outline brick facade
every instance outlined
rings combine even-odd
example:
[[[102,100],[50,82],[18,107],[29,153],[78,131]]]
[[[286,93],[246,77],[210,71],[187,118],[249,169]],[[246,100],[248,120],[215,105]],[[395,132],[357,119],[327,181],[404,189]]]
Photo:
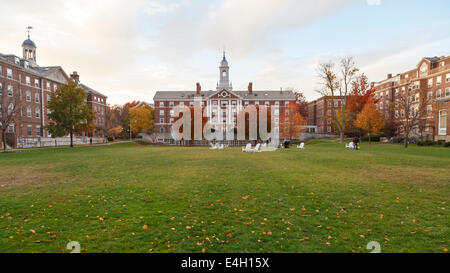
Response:
[[[13,55],[0,54],[0,95],[2,98],[0,107],[6,107],[15,101],[20,107],[14,122],[7,131],[7,141],[9,146],[15,147],[19,139],[38,139],[51,137],[44,127],[49,124],[47,115],[48,111],[47,106],[50,99],[50,94],[56,90],[59,86],[66,83],[70,78],[61,67],[57,66],[45,67],[41,67],[36,64],[36,49],[33,42],[33,54],[31,55],[25,52],[29,50],[30,44],[25,43],[31,40],[26,40],[22,46],[24,50],[24,59]],[[80,135],[102,136],[105,123],[104,117],[107,97],[79,82],[79,76],[75,73],[79,86],[88,92],[88,98],[87,103],[91,106],[93,111],[96,115],[95,123],[96,127],[92,132],[84,132]],[[0,137],[0,148],[2,145],[2,141]]]
[[[419,101],[424,99],[428,102],[425,113],[420,116],[421,121],[424,125],[423,135],[429,139],[450,141],[450,120],[448,116],[450,104],[450,57],[432,57],[430,58],[423,58],[418,64],[415,69],[393,76],[389,74],[386,79],[376,84],[375,87],[374,97],[378,100],[377,107],[384,116],[386,120],[401,118],[404,113],[395,110],[395,106],[398,102],[399,96],[404,95],[406,91],[410,99],[415,103],[419,103]],[[413,135],[417,136],[421,133],[416,130]],[[427,98],[422,97],[427,95]]]

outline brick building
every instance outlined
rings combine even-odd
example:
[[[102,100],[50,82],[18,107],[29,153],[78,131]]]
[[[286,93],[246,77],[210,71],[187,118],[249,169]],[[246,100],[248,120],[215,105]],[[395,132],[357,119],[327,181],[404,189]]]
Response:
[[[66,83],[70,78],[60,66],[39,66],[37,63],[36,45],[29,37],[22,44],[23,58],[9,54],[0,54],[0,101],[0,107],[19,107],[15,117],[14,118],[15,122],[9,125],[7,132],[7,144],[11,147],[16,147],[18,143],[27,143],[31,146],[39,145],[38,143],[52,136],[43,128],[49,124],[47,116],[48,112],[47,106],[50,99],[50,94],[56,90],[58,86]],[[88,94],[87,102],[91,107],[96,116],[94,123],[96,127],[92,132],[84,132],[79,134],[86,136],[102,136],[105,122],[104,117],[107,97],[83,84],[79,80],[79,75],[75,72],[70,76],[77,81],[79,87],[83,88]],[[0,138],[0,148],[2,141]]]
[[[296,98],[293,92],[280,90],[274,91],[261,91],[253,90],[253,84],[249,83],[247,90],[243,91],[234,90],[229,79],[229,66],[225,53],[219,67],[220,79],[216,86],[216,90],[202,91],[200,84],[197,83],[196,91],[157,91],[153,99],[155,108],[155,126],[156,131],[159,135],[157,140],[167,142],[172,141],[171,126],[174,121],[173,108],[178,105],[190,106],[194,106],[194,100],[200,100],[203,108],[209,106],[210,110],[207,115],[211,124],[221,124],[225,126],[235,126],[238,112],[248,105],[262,105],[279,108],[275,113],[283,113],[285,107],[291,103],[295,103]],[[278,126],[279,117],[274,117]]]
[[[313,126],[316,126],[316,132],[310,131],[310,133],[325,134],[338,134],[333,126],[332,110],[339,111],[342,106],[342,97],[336,96],[324,96],[307,104],[307,125],[311,130]]]
[[[420,101],[427,101],[426,111],[420,115],[420,120],[424,127],[422,134],[429,139],[450,141],[450,119],[448,116],[450,105],[450,57],[428,57],[422,59],[414,69],[396,75],[388,74],[386,79],[375,84],[375,98],[378,100],[377,107],[384,116],[386,120],[401,118],[406,114],[396,109],[395,105],[399,104],[399,96],[404,95],[407,91],[408,99],[418,107]],[[418,128],[414,133],[415,136],[421,135]]]

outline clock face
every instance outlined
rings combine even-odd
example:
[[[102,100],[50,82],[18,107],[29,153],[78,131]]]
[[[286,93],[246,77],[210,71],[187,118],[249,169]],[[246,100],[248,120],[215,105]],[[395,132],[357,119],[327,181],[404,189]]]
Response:
[[[422,73],[426,73],[428,71],[428,67],[426,63],[423,63],[420,68],[420,70]]]

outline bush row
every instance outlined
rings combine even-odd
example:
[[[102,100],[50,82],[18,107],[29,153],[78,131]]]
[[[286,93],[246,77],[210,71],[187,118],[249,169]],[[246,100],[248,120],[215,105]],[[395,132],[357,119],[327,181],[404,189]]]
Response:
[[[438,141],[435,142],[431,141],[418,141],[417,144],[419,146],[437,146],[450,147],[450,142]]]

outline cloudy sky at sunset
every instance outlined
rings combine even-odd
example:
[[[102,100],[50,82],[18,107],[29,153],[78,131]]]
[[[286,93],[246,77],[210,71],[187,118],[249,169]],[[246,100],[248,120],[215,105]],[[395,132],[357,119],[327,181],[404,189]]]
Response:
[[[354,56],[357,64],[372,82],[382,80],[388,72],[394,74],[413,68],[423,56],[450,55],[450,4],[448,0],[314,0],[126,0],[91,1],[21,0],[0,0],[0,52],[4,54],[15,54],[21,56],[21,44],[26,37],[26,26],[30,25],[34,27],[31,37],[38,47],[37,51],[38,65],[60,65],[68,73],[78,70],[82,82],[107,95],[110,103],[122,103],[132,100],[143,100],[151,102],[156,90],[195,90],[195,82],[200,82],[204,90],[214,89],[218,78],[218,66],[224,46],[231,67],[230,74],[234,89],[246,89],[249,81],[254,82],[254,89],[265,90],[291,87],[303,91],[310,100],[317,97],[316,68],[320,62],[335,60],[348,55]]]

